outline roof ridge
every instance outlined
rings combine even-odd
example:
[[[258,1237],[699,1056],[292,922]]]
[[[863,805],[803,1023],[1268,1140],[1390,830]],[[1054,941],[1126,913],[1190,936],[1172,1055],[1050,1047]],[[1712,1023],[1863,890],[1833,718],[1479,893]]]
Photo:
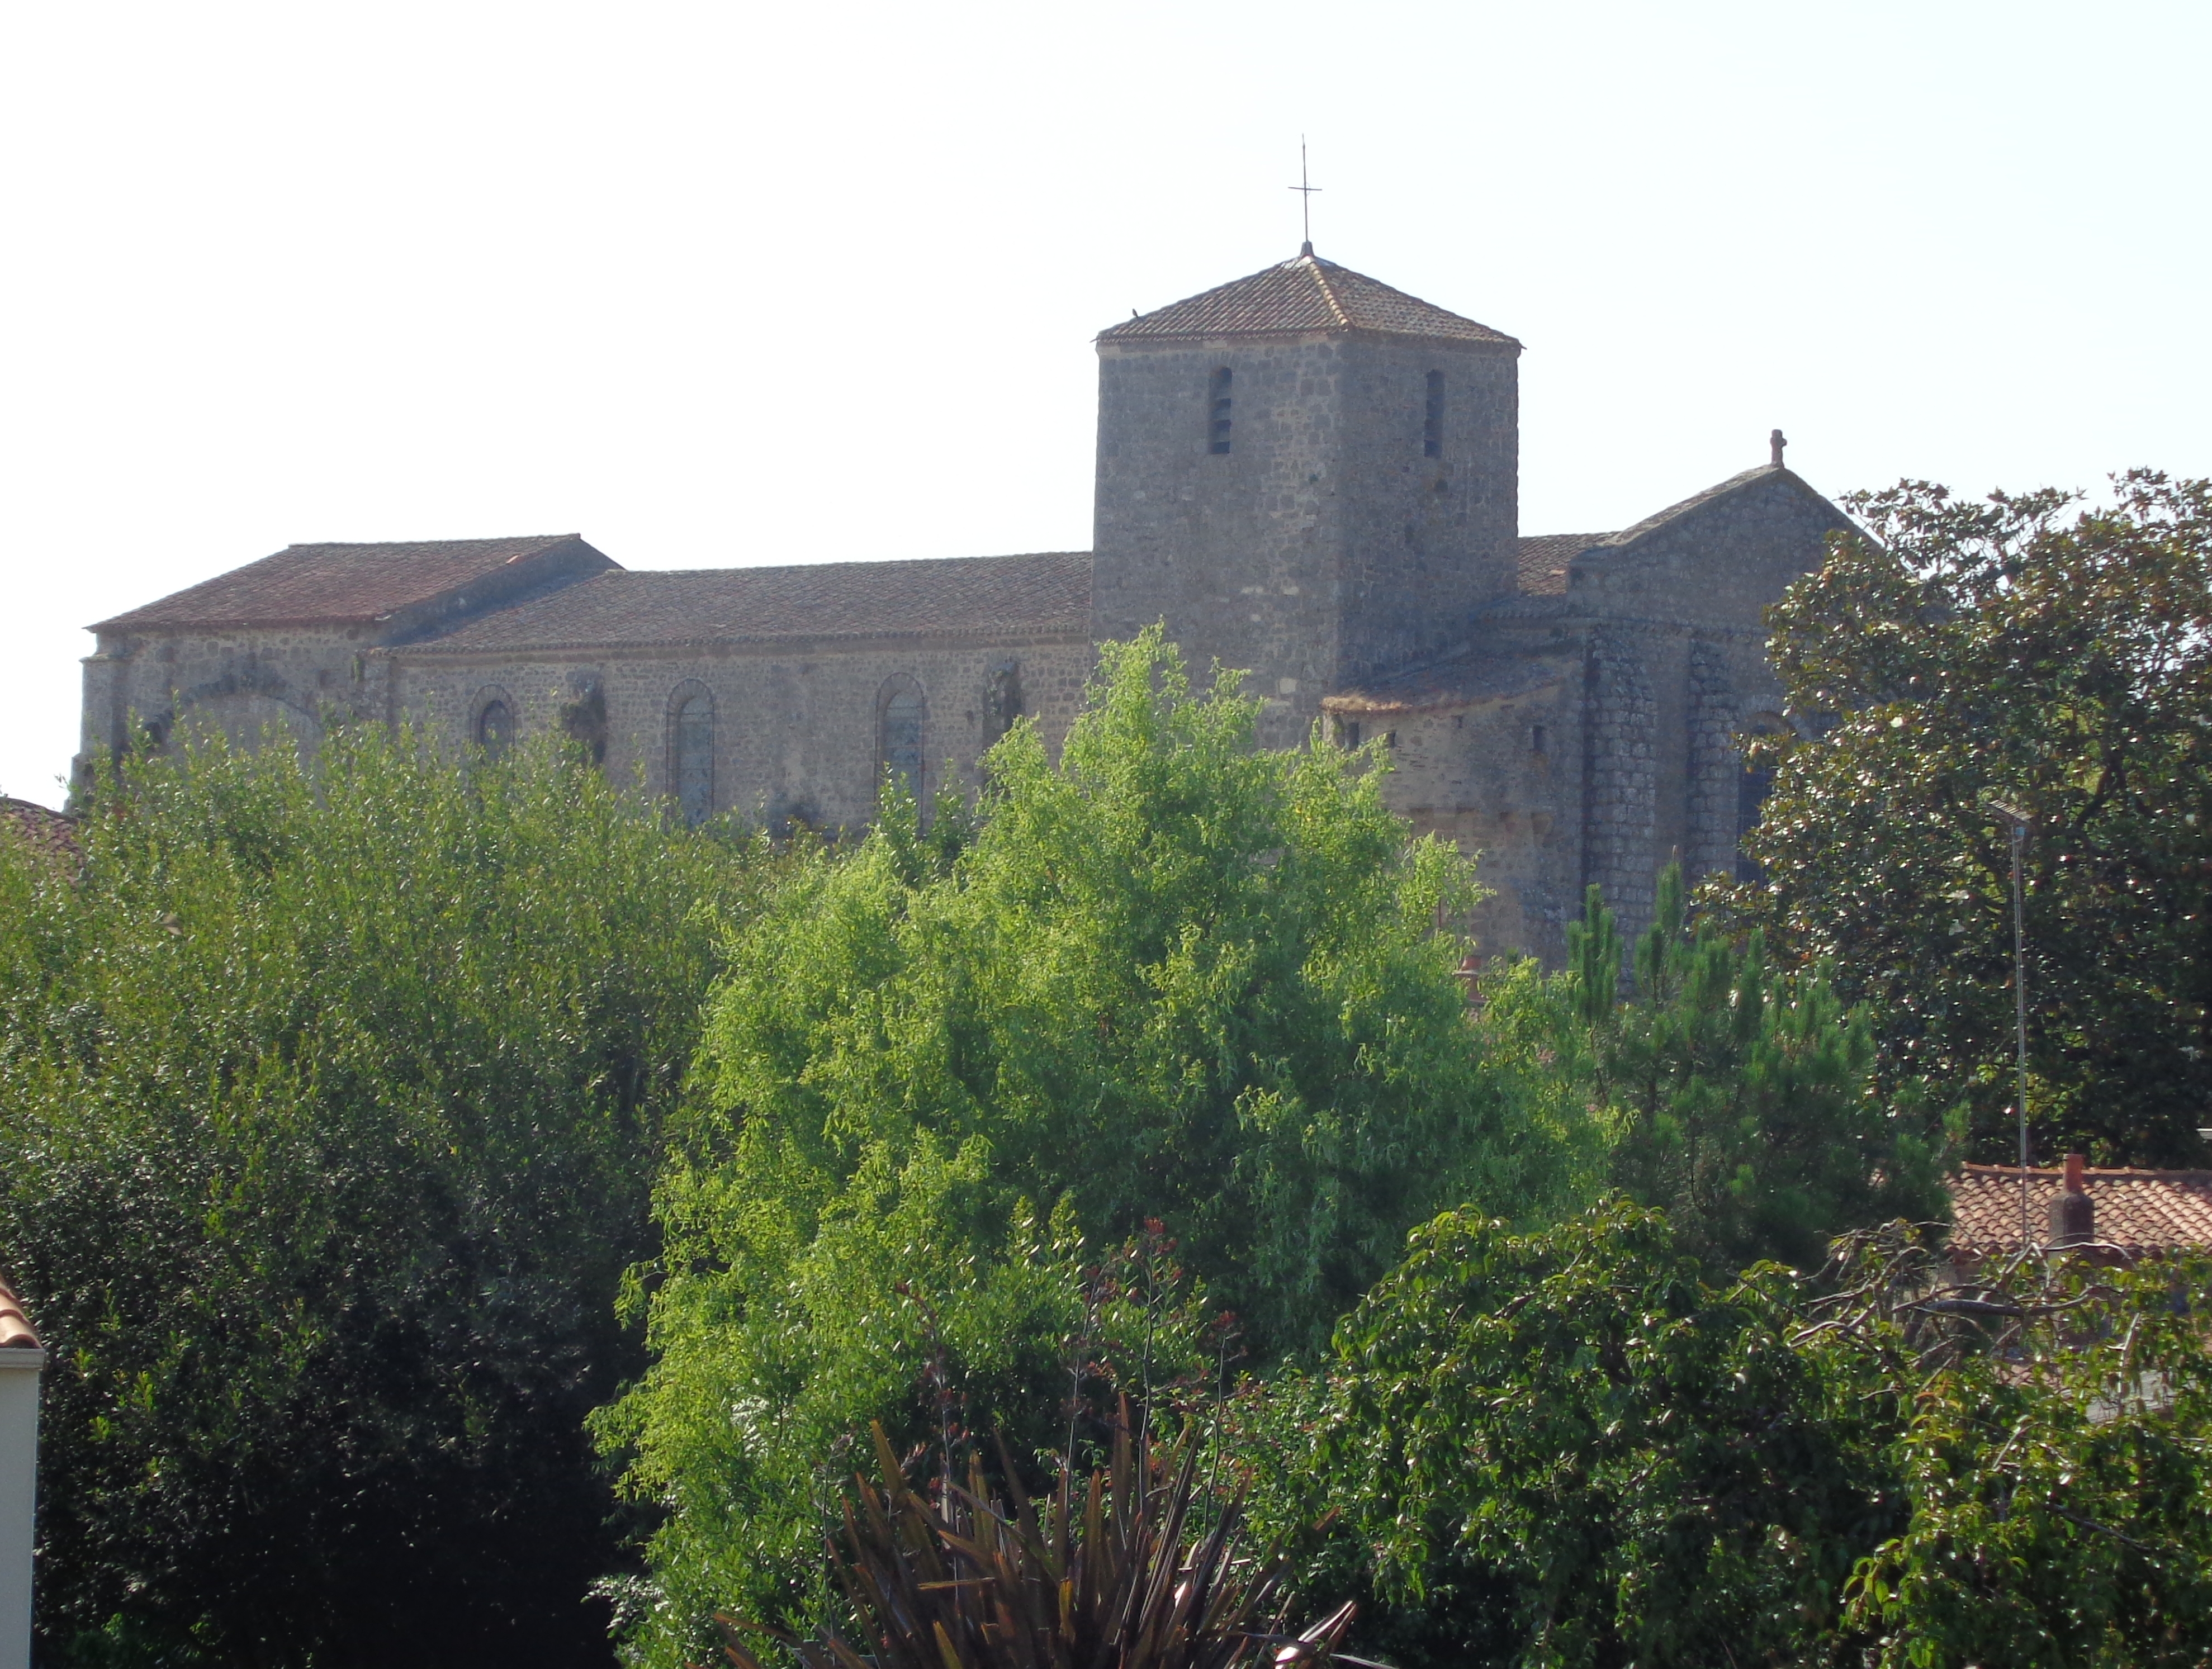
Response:
[[[1317,287],[1340,328],[1352,328],[1350,315],[1329,281],[1327,270],[1330,264],[1316,256],[1307,254],[1296,258],[1296,264],[1310,265]]]
[[[2118,1167],[2083,1167],[2085,1177],[2118,1180],[2133,1178],[2166,1180],[2182,1179],[2203,1179],[2212,1182],[2212,1167],[2192,1167],[2169,1168],[2130,1166]],[[2022,1168],[2015,1164],[1966,1162],[1961,1168],[1966,1174],[1990,1176],[2001,1180],[2018,1180]],[[2063,1180],[2065,1174],[2063,1167],[2029,1167],[2027,1173],[2031,1180]]]

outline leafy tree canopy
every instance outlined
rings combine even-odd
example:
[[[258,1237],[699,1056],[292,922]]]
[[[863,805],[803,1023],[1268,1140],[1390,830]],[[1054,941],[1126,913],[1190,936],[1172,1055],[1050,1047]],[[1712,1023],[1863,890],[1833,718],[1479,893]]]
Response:
[[[1915,482],[1852,501],[1868,533],[1838,539],[1824,569],[1796,584],[1771,613],[1774,657],[1808,735],[1765,738],[1760,755],[1778,773],[1763,822],[1747,843],[1765,878],[1737,895],[1740,907],[1796,956],[1832,961],[1842,993],[1875,1011],[1892,1079],[1917,1077],[1967,1098],[1982,1156],[2011,1152],[2013,1012],[2008,832],[1996,802],[2034,817],[2026,861],[2031,1114],[2040,1154],[2083,1150],[2099,1162],[2204,1163],[2197,1131],[2212,1095],[2212,484],[2138,470],[2118,480],[2110,507],[2077,508],[2073,495],[2051,490],[1970,503]]]
[[[1619,1202],[1533,1235],[1468,1212],[1448,1213],[1417,1234],[1411,1255],[1341,1326],[1327,1372],[1273,1387],[1237,1434],[1260,1478],[1283,1480],[1262,1515],[1305,1533],[1306,1602],[1364,1599],[1363,1637],[1403,1665],[1650,1666],[2197,1666],[2212,1629],[2212,1356],[2202,1321],[2212,1273],[2203,1263],[2121,1271],[2073,1257],[1960,1272],[1896,1229],[1851,1238],[1819,1279],[1766,1265],[1709,1284],[1656,1214]]]
[[[1678,1244],[1698,1253],[1711,1274],[1727,1274],[1770,1257],[1806,1269],[1825,1262],[1831,1235],[1899,1216],[1929,1221],[1943,1214],[1940,1132],[1912,1100],[1886,1099],[1876,1082],[1870,1017],[1843,1007],[1824,968],[1793,972],[1771,966],[1759,931],[1729,936],[1709,912],[1692,923],[1679,865],[1661,877],[1651,925],[1635,944],[1633,994],[1620,996],[1622,956],[1612,913],[1592,886],[1581,922],[1569,925],[1570,966],[1548,977],[1527,962],[1485,979],[1485,1059],[1516,1101],[1562,1121],[1578,1106],[1606,1132],[1610,1185],[1668,1213]]]
[[[1336,1315],[1400,1255],[1407,1229],[1445,1204],[1472,1198],[1536,1217],[1559,1209],[1576,1132],[1505,1119],[1482,1073],[1455,968],[1462,947],[1436,926],[1472,900],[1469,869],[1447,846],[1407,840],[1381,800],[1372,755],[1257,748],[1255,703],[1223,677],[1200,698],[1158,630],[1103,651],[1097,679],[1055,765],[1032,728],[1020,725],[988,756],[990,786],[972,826],[944,804],[927,837],[897,808],[850,856],[812,861],[738,941],[712,1009],[680,1153],[658,1190],[666,1258],[650,1302],[653,1369],[601,1430],[633,1454],[632,1486],[672,1506],[655,1542],[642,1653],[677,1662],[716,1606],[799,1622],[818,1595],[808,1575],[838,1456],[877,1419],[903,1445],[941,1427],[927,1382],[958,1385],[968,1425],[1055,1447],[1071,1386],[1069,1342],[1086,1328],[1082,1247],[1112,1245],[1152,1223],[1212,1303],[1234,1308],[1261,1357],[1320,1345]],[[1094,1348],[1117,1352],[1129,1385],[1170,1346],[1108,1320]],[[1204,1348],[1175,1328],[1179,1363]]]
[[[612,1314],[621,1271],[649,1249],[648,1183],[717,959],[720,912],[739,908],[759,867],[744,845],[675,828],[570,759],[541,749],[497,768],[426,757],[414,738],[371,729],[332,737],[310,769],[286,746],[131,762],[127,786],[105,781],[83,825],[82,871],[0,839],[0,1245],[53,1349],[42,1429],[40,1628],[53,1660],[304,1663],[605,1660],[604,1617],[583,1595],[621,1552],[581,1421],[635,1365]]]

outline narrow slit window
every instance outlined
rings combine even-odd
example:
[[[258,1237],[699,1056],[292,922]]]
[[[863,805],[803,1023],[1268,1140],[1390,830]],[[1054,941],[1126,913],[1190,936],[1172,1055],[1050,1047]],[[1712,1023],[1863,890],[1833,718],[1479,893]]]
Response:
[[[674,725],[675,788],[681,815],[685,824],[696,826],[706,821],[713,810],[713,763],[714,718],[711,699],[702,693],[686,698],[677,710]]]
[[[1443,450],[1445,398],[1444,377],[1443,372],[1431,370],[1426,375],[1425,403],[1424,427],[1424,452],[1427,458],[1441,458]]]
[[[910,681],[903,681],[886,695],[881,706],[879,765],[884,778],[892,781],[903,794],[919,802],[922,788],[924,740],[924,706],[921,693]]]
[[[1232,404],[1231,387],[1232,377],[1229,367],[1221,367],[1213,372],[1211,385],[1209,429],[1209,451],[1215,455],[1228,454],[1231,449]]]

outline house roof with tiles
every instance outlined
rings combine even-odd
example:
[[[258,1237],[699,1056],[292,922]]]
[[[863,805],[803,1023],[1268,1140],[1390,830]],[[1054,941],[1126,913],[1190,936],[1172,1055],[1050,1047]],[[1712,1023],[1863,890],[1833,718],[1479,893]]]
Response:
[[[609,572],[470,623],[445,636],[398,652],[412,657],[557,650],[566,651],[921,635],[974,639],[1010,634],[1088,634],[1092,557],[1085,551],[990,557],[911,560],[718,569]]]
[[[40,1341],[22,1304],[10,1286],[0,1280],[0,1350],[15,1349],[35,1350],[41,1348]]]
[[[1219,339],[1223,337],[1355,332],[1519,347],[1516,339],[1310,252],[1108,328],[1097,339],[1112,344]]]
[[[0,827],[15,834],[33,850],[59,860],[74,861],[80,854],[76,819],[33,802],[0,796]]]
[[[575,533],[501,538],[386,543],[294,544],[288,549],[91,627],[96,632],[255,626],[368,624],[407,610],[450,598],[475,583],[516,580],[516,568],[567,555],[582,559],[587,567],[612,566]]]
[[[2212,1171],[2083,1168],[2080,1176],[2094,1210],[2094,1241],[2134,1258],[2212,1249]],[[1954,1257],[2007,1256],[2021,1249],[2021,1171],[2017,1168],[1968,1164],[1949,1184],[1954,1223],[1949,1243]],[[2048,1243],[2051,1205],[2065,1187],[2063,1169],[2031,1169],[2028,1173],[2028,1229],[2038,1245]]]

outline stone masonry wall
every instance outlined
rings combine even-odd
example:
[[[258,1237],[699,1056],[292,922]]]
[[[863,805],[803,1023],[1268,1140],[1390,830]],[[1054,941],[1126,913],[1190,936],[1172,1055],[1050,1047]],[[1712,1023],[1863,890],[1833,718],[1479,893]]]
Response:
[[[639,781],[653,795],[672,794],[675,698],[703,689],[714,703],[713,808],[781,822],[795,818],[817,828],[858,828],[873,818],[879,774],[879,702],[893,680],[913,679],[924,695],[924,798],[949,783],[966,792],[976,786],[976,760],[996,735],[991,695],[1010,666],[1024,713],[1036,719],[1048,749],[1059,750],[1093,663],[1088,640],[1073,637],[1042,641],[885,641],[869,645],[604,652],[597,657],[504,658],[405,649],[392,652],[391,716],[428,723],[451,741],[465,739],[486,700],[507,700],[523,737],[562,727],[563,708],[595,687],[604,707],[605,768],[614,781]]]
[[[1577,666],[1562,662],[1556,679],[1509,699],[1474,703],[1445,710],[1364,719],[1369,734],[1395,734],[1383,798],[1420,834],[1437,834],[1477,859],[1479,880],[1494,895],[1478,907],[1469,925],[1481,955],[1526,952],[1555,963],[1563,955],[1565,925],[1578,905],[1580,767],[1577,728]]]
[[[1512,584],[1505,557],[1515,526],[1515,350],[1489,345],[1317,337],[1101,348],[1092,636],[1119,639],[1163,618],[1201,677],[1212,660],[1253,673],[1249,689],[1267,701],[1261,731],[1272,746],[1303,740],[1325,694],[1370,672],[1463,645],[1473,606]],[[1424,453],[1426,372],[1434,367],[1447,375],[1443,457]],[[1231,373],[1230,451],[1211,452],[1209,422],[1217,372]]]
[[[367,628],[300,627],[148,632],[101,635],[94,655],[86,658],[79,769],[96,753],[164,744],[179,727],[203,726],[239,744],[251,744],[270,725],[310,744],[321,735],[326,712],[349,718],[381,705],[369,652],[375,644]]]
[[[1625,633],[1595,633],[1589,645],[1583,731],[1584,781],[1583,878],[1601,887],[1626,947],[1649,922],[1655,869],[1652,843],[1657,770],[1655,700],[1643,645]]]

